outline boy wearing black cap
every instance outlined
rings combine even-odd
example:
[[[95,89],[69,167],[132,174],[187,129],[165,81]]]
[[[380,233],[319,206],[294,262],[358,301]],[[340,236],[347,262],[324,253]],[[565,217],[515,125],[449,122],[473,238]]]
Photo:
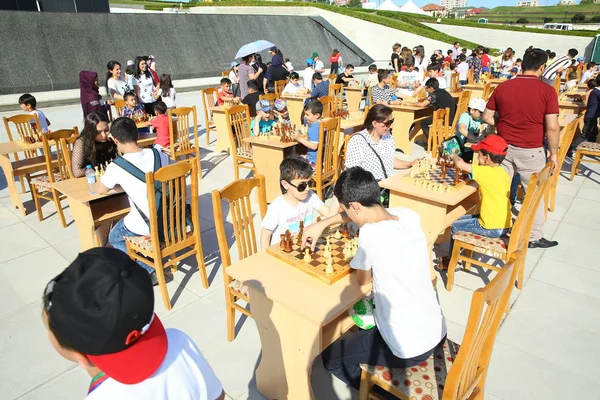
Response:
[[[169,399],[184,399],[221,400],[225,397],[222,385],[195,344],[185,333],[173,328],[165,329],[154,311],[154,294],[150,278],[146,272],[123,252],[109,248],[94,248],[79,254],[73,263],[47,284],[44,294],[42,318],[48,332],[49,340],[60,355],[84,368],[92,378],[86,399],[92,400],[107,399],[113,400],[138,399],[150,400]]]
[[[509,198],[511,179],[501,164],[507,154],[508,146],[507,142],[500,136],[494,134],[488,136],[482,141],[472,146],[472,150],[476,152],[478,157],[478,165],[470,165],[457,155],[453,155],[452,160],[459,169],[472,174],[474,180],[478,183],[481,198],[480,215],[466,215],[451,224],[451,237],[459,232],[468,232],[486,237],[497,238],[506,236],[512,224],[511,204]],[[440,264],[440,269],[447,269],[450,257],[442,257]],[[453,251],[453,239],[451,238],[450,247],[450,256]]]

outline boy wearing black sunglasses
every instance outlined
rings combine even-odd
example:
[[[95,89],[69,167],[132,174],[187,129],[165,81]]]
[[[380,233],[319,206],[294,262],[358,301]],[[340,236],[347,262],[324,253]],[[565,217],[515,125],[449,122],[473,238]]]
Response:
[[[280,185],[283,194],[275,199],[269,206],[266,214],[261,224],[262,228],[260,242],[263,249],[275,244],[280,240],[280,236],[288,230],[293,234],[297,234],[300,229],[300,221],[306,227],[313,224],[314,210],[324,217],[328,217],[337,213],[340,205],[334,197],[329,208],[323,202],[310,188],[314,183],[312,179],[313,169],[307,160],[298,156],[292,156],[283,160],[280,166]]]

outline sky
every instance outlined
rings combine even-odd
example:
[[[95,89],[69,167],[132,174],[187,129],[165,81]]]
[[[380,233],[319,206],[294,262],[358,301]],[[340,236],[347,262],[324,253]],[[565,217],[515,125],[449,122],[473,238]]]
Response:
[[[467,5],[473,7],[479,7],[484,6],[490,8],[501,6],[516,6],[517,0],[468,0]],[[440,4],[439,0],[413,0],[414,3],[420,7],[430,3]],[[539,0],[541,6],[550,5],[554,5],[558,4],[558,0]],[[407,2],[405,0],[393,0],[395,4],[402,5]]]

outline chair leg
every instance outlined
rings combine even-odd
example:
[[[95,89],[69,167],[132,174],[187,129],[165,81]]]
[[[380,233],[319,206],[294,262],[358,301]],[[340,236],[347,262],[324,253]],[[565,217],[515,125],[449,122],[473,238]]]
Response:
[[[227,335],[227,340],[231,343],[235,338],[235,310],[233,306],[235,299],[229,291],[229,287],[227,285],[225,288],[226,305]]]
[[[203,251],[202,246],[200,240],[200,233],[196,233],[196,255],[198,268],[202,282],[203,288],[207,289],[209,285],[207,276],[206,267],[204,261]]]
[[[164,305],[166,310],[171,310],[172,307],[166,283],[164,272],[164,268],[162,259],[159,254],[154,254],[154,264],[160,290]]]
[[[38,217],[39,221],[43,221],[43,215],[42,208],[40,203],[39,194],[37,187],[35,185],[31,185],[31,192]]]
[[[371,390],[373,385],[372,381],[371,376],[367,371],[363,370],[362,369],[361,376],[360,387],[358,396],[358,400],[368,400],[369,398],[369,394]]]
[[[234,178],[236,181],[239,180],[239,166],[237,161],[234,157]]]
[[[464,253],[465,257],[469,258],[469,259],[473,258],[473,251],[468,249],[464,249]],[[462,262],[464,263],[463,266],[466,271],[470,271],[471,269],[471,263],[465,260]]]
[[[63,228],[66,228],[67,226],[64,214],[61,203],[60,197],[57,191],[53,189],[52,188],[52,193],[59,217]]]
[[[453,288],[455,271],[457,267],[458,263],[458,257],[460,253],[461,249],[460,243],[457,239],[454,243],[453,251],[449,262],[446,288],[447,291],[451,291]]]
[[[21,187],[21,193],[26,193],[25,182],[25,178],[22,174],[21,176],[20,174],[19,179]]]
[[[518,267],[517,284],[517,289],[522,290],[523,288],[524,280],[524,276],[525,260],[526,258],[524,253],[522,257],[521,256],[517,267]]]
[[[549,210],[550,212],[554,212],[556,199],[557,187],[557,183],[559,182],[554,182],[554,183],[551,187],[550,201]]]
[[[574,158],[571,170],[570,181],[572,181],[573,180],[576,173],[581,160],[581,152],[578,150],[577,150]]]

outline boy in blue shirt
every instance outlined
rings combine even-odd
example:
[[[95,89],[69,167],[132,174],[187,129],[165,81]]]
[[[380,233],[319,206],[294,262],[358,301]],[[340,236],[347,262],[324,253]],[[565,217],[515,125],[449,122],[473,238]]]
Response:
[[[480,98],[474,98],[469,101],[467,112],[461,114],[456,125],[456,136],[460,138],[463,145],[467,142],[471,142],[472,143],[477,142],[482,129],[482,122],[481,118],[486,106],[486,102]]]
[[[304,119],[308,126],[307,138],[297,137],[296,140],[307,148],[307,159],[313,168],[315,167],[317,159],[317,155],[320,131],[320,122],[323,111],[323,105],[318,99],[311,99],[304,107]]]
[[[256,116],[251,122],[251,126],[252,136],[258,136],[272,131],[275,121],[272,117],[272,110],[270,102],[267,100],[261,100],[256,103]]]

